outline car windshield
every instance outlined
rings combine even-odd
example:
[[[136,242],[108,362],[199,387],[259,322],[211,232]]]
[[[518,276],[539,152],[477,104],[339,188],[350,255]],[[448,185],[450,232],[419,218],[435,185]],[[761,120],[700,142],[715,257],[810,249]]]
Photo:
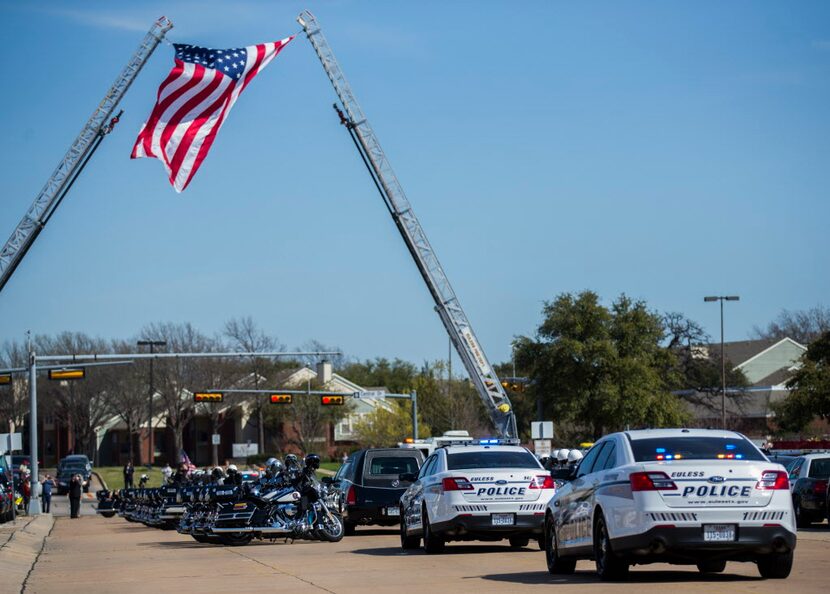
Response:
[[[86,467],[83,465],[72,464],[70,465],[65,465],[60,468],[63,473],[79,473],[86,472]]]
[[[401,456],[380,456],[374,457],[370,460],[369,475],[398,475],[404,473],[408,473],[417,474],[419,469],[418,461],[415,457]]]
[[[448,454],[448,470],[506,468],[539,468],[539,464],[534,456],[528,452],[488,450],[486,451],[478,451]]]
[[[748,441],[739,437],[732,438],[714,437],[674,437],[639,439],[630,440],[635,461],[640,462],[687,459],[692,460],[741,460],[764,461],[763,455]]]
[[[826,479],[830,478],[830,457],[826,458],[816,458],[811,461],[809,472],[809,478],[822,479],[826,480]]]

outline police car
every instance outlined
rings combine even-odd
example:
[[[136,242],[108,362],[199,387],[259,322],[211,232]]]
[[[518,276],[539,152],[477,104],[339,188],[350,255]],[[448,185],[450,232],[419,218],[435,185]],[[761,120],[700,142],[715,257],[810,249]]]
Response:
[[[401,545],[404,550],[418,548],[422,539],[426,553],[440,553],[448,540],[497,540],[508,539],[512,547],[525,547],[532,538],[541,541],[544,515],[547,502],[554,493],[553,479],[532,453],[518,445],[518,440],[487,439],[470,441],[438,448],[424,463],[417,475],[401,475],[401,480],[414,481],[400,498],[400,515]]]
[[[601,579],[623,579],[631,565],[659,562],[696,565],[702,573],[723,572],[727,561],[755,561],[763,578],[786,578],[790,573],[797,536],[787,474],[781,465],[769,462],[762,452],[741,434],[728,431],[693,429],[663,429],[614,433],[598,441],[547,505],[545,520],[545,546],[548,569],[551,573],[573,573],[578,558],[594,558]]]

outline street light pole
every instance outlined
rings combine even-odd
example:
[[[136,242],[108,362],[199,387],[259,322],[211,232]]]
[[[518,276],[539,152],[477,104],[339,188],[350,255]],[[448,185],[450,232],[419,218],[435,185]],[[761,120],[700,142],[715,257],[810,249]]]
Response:
[[[724,316],[723,301],[737,301],[741,298],[738,296],[707,296],[703,298],[705,302],[710,302],[719,301],[720,303],[721,348],[722,378],[721,403],[722,429],[726,429],[726,416],[725,407],[726,385],[726,368],[725,361],[724,338]]]
[[[154,379],[154,358],[150,357],[150,383],[149,394],[148,417],[149,448],[148,461],[148,468],[152,467],[154,460],[154,435],[152,422],[153,418]],[[163,347],[167,345],[166,341],[142,340],[137,342],[137,346],[149,346],[151,356],[154,352],[154,347],[158,346]]]

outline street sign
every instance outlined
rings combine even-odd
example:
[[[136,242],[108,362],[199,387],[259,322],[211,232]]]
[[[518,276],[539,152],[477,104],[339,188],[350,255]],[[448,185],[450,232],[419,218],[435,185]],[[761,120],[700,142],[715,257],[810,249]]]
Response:
[[[293,400],[293,395],[289,394],[270,394],[270,402],[273,404],[291,404]]]
[[[223,393],[194,393],[194,402],[219,403],[223,401]]]
[[[532,433],[531,438],[535,440],[544,439],[553,439],[554,433],[553,422],[549,421],[543,422],[531,422],[531,431]]]
[[[232,446],[232,458],[244,458],[248,456],[257,455],[258,453],[258,443],[233,443]]]
[[[386,393],[381,390],[376,390],[372,391],[366,391],[356,392],[355,395],[356,398],[383,398]]]
[[[13,451],[18,451],[23,449],[22,444],[22,433],[2,433],[0,436],[0,452],[4,451],[9,454]]]
[[[547,439],[541,440],[534,440],[534,451],[537,456],[542,457],[549,457],[551,454],[551,440]]]
[[[345,404],[345,400],[344,396],[334,396],[325,395],[321,397],[321,404],[324,406],[330,406],[334,405],[337,406]]]
[[[211,441],[212,445],[220,445],[221,441],[221,437],[220,434],[212,434],[212,439]]]
[[[49,370],[48,375],[49,380],[59,381],[76,380],[80,380],[85,378],[85,370],[82,368],[77,368],[75,369],[53,369]]]

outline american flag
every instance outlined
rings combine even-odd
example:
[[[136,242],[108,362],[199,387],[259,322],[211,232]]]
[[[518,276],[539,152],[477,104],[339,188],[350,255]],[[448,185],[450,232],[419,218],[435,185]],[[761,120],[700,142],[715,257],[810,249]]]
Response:
[[[233,49],[215,49],[175,43],[174,67],[159,88],[156,103],[148,121],[142,126],[130,158],[151,157],[160,159],[168,173],[169,180],[178,193],[185,189],[205,158],[218,132],[240,94],[256,75],[292,40],[293,35],[280,41]]]

